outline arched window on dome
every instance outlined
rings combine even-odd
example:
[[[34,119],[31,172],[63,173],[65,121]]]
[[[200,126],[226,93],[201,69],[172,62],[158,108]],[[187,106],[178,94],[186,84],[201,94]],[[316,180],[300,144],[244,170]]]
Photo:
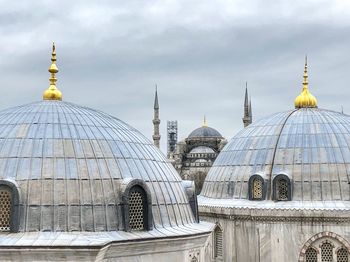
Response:
[[[290,201],[291,199],[292,194],[291,190],[291,184],[290,180],[288,176],[284,174],[280,174],[276,176],[273,181],[273,199],[279,201]]]
[[[18,205],[19,199],[19,192],[17,186],[13,182],[6,180],[0,180],[0,232],[17,232],[19,224],[18,212],[19,204]]]
[[[317,262],[317,250],[315,248],[311,247],[310,247],[306,250],[305,255],[305,262]]]
[[[249,200],[265,200],[266,184],[264,180],[263,177],[257,174],[255,174],[249,178],[248,184],[248,188]]]
[[[152,230],[152,213],[151,196],[147,186],[144,181],[139,179],[135,179],[130,181],[126,187],[122,197],[124,209],[124,227],[126,231],[133,231]]]

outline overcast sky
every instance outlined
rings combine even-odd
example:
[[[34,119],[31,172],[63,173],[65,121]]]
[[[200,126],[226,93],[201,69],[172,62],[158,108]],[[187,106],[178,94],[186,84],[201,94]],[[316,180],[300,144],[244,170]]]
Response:
[[[350,1],[318,1],[295,0],[291,1],[261,0],[207,0],[114,1],[0,1],[0,84],[2,93],[0,97],[0,109],[40,100],[43,92],[48,86],[51,45],[55,40],[59,70],[57,87],[61,90],[66,101],[102,110],[123,120],[138,129],[150,139],[152,134],[153,103],[155,82],[158,86],[161,122],[162,148],[166,152],[166,120],[179,120],[179,138],[183,139],[194,129],[201,125],[203,115],[207,116],[209,126],[216,128],[223,136],[229,139],[242,128],[244,88],[246,80],[252,98],[253,118],[257,119],[272,113],[293,108],[293,101],[301,89],[304,55],[308,54],[310,90],[318,99],[319,107],[340,111],[343,105],[345,113],[350,113],[350,73]]]

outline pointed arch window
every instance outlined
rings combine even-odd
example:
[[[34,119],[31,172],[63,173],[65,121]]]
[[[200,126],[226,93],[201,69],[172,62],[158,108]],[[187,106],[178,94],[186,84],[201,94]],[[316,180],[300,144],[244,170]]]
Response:
[[[222,228],[218,225],[217,225],[214,231],[214,258],[222,258],[223,256],[223,232]]]

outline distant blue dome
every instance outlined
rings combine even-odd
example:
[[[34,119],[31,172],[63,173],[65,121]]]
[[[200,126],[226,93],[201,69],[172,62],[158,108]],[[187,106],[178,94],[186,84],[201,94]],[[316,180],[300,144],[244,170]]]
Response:
[[[222,138],[222,136],[218,131],[213,128],[205,126],[201,126],[203,127],[200,127],[191,132],[188,138],[201,138],[205,137],[212,138]]]

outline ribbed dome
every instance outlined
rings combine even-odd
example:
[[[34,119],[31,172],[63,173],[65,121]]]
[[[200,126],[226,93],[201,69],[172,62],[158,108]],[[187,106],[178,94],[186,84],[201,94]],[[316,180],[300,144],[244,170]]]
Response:
[[[139,132],[122,121],[104,113],[65,102],[57,101],[42,101],[0,111],[0,179],[13,181],[18,187],[20,195],[19,222],[19,231],[107,231],[120,229],[122,224],[121,199],[121,181],[136,178],[145,181],[151,193],[154,227],[182,225],[195,222],[181,180],[175,170],[158,149]]]
[[[188,138],[195,138],[212,137],[210,138],[215,137],[222,138],[222,136],[218,131],[213,128],[207,126],[203,126],[201,127],[200,127],[191,132]]]
[[[278,113],[260,120],[250,125],[238,133],[226,146],[217,158],[206,178],[201,195],[210,198],[225,198],[248,199],[248,183],[249,177],[255,174],[261,174],[268,182],[267,200],[271,198],[271,182],[275,175],[283,173],[290,177],[292,185],[292,201],[309,201],[349,200],[350,148],[350,116],[332,111],[313,108],[303,108],[296,110]]]

